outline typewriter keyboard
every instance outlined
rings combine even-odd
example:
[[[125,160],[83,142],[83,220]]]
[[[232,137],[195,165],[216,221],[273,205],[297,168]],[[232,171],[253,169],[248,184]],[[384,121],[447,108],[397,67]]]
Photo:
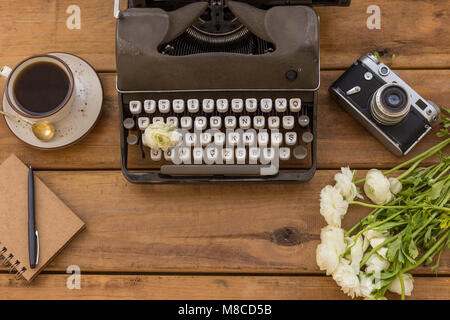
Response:
[[[311,144],[314,138],[312,127],[313,107],[312,103],[304,103],[299,97],[281,98],[247,98],[193,99],[154,99],[130,100],[123,108],[123,123],[128,149],[137,148],[149,163],[149,167],[160,167],[161,173],[172,175],[275,175],[280,168],[309,168],[311,164]],[[182,139],[178,145],[169,150],[151,150],[142,143],[142,135],[150,124],[158,122],[170,123],[179,129]]]

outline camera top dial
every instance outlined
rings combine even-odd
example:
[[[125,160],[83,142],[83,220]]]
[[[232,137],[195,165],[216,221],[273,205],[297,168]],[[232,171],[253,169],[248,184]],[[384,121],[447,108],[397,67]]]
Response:
[[[397,124],[406,117],[410,110],[411,106],[411,100],[407,90],[399,84],[392,83],[390,84],[385,84],[376,91],[372,99],[371,106],[371,113],[375,120],[381,124],[389,126]]]

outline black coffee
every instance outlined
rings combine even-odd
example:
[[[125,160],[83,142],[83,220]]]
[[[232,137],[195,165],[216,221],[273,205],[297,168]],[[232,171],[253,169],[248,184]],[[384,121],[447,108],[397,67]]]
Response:
[[[21,107],[25,111],[31,114],[40,115],[48,113],[61,105],[69,92],[70,82],[66,72],[57,65],[50,62],[36,62],[23,69],[18,75],[15,81],[13,90],[17,102]]]

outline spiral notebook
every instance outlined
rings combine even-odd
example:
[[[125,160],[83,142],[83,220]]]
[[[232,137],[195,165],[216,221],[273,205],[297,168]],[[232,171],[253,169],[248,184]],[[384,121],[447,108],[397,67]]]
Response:
[[[79,219],[70,208],[65,205],[35,174],[35,205],[36,227],[39,233],[39,261],[35,269],[31,269],[29,265],[28,240],[28,167],[15,156],[12,155],[0,165],[0,262],[3,266],[7,266],[10,272],[15,272],[17,279],[23,278],[30,281],[85,227],[84,222]]]

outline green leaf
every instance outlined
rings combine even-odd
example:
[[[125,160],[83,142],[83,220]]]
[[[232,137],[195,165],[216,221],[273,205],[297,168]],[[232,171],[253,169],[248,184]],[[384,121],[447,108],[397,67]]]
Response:
[[[416,261],[402,248],[404,247],[401,247],[399,253],[399,258],[400,258],[400,254],[401,252],[411,264],[415,264]],[[405,262],[404,258],[402,263],[406,263]],[[398,260],[400,261],[400,259]]]
[[[408,250],[411,257],[411,258],[416,259],[419,254],[419,252],[414,240],[411,240],[409,246]]]
[[[379,63],[380,61],[381,63],[382,59],[379,52],[377,51],[375,51],[374,54],[376,57]]]
[[[431,238],[432,228],[428,228],[425,234],[424,239],[425,243],[429,242]]]
[[[387,254],[386,256],[388,260],[392,262],[395,261],[395,260],[397,256],[400,251],[401,246],[402,242],[401,240],[401,236],[399,236],[399,237],[388,245],[388,249]]]
[[[444,186],[445,180],[443,180],[441,181],[436,183],[432,185],[432,187],[428,194],[428,198],[431,200],[435,200],[439,198],[441,194],[442,190]]]
[[[409,198],[414,196],[415,194],[415,193],[412,187],[410,187],[404,190],[399,193],[400,195],[405,197],[409,197]]]

